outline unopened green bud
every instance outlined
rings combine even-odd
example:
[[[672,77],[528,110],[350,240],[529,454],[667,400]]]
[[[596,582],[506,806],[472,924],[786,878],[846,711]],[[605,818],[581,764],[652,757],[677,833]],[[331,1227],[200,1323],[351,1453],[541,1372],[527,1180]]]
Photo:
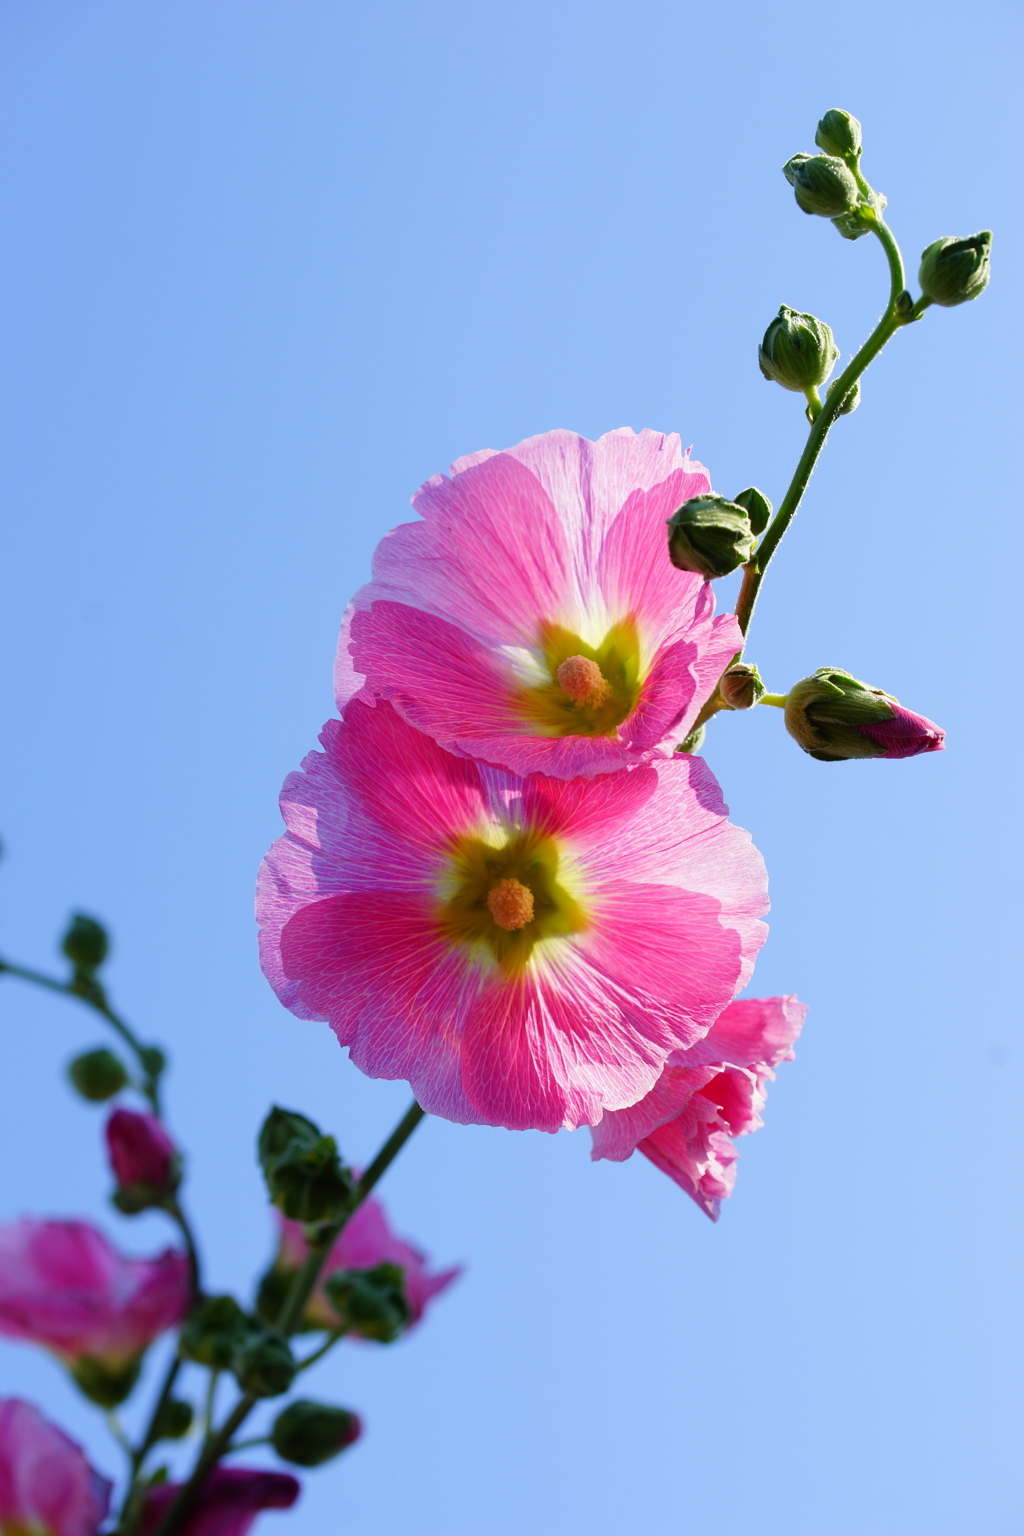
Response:
[[[689,499],[668,519],[670,560],[676,568],[697,573],[707,578],[721,577],[729,574],[750,558],[754,544],[749,515],[745,508],[722,497],[709,494]]]
[[[194,1415],[192,1406],[186,1401],[172,1398],[167,1400],[158,1408],[153,1422],[152,1433],[154,1441],[161,1440],[175,1440],[183,1438],[191,1427]]]
[[[794,392],[804,393],[825,383],[840,355],[829,326],[812,315],[799,312],[783,305],[767,329],[758,352],[759,366],[764,377]]]
[[[362,1428],[359,1416],[347,1410],[307,1400],[296,1400],[285,1408],[275,1421],[271,1434],[271,1441],[276,1452],[283,1460],[299,1466],[310,1467],[321,1465],[334,1457],[359,1438]]]
[[[80,1357],[69,1363],[68,1369],[77,1386],[90,1401],[106,1409],[114,1408],[127,1399],[134,1387],[140,1374],[142,1353],[119,1367],[113,1367],[106,1363],[89,1357]]]
[[[203,1297],[187,1316],[179,1337],[178,1348],[181,1357],[216,1370],[229,1368],[238,1349],[254,1328],[235,1299],[229,1295]]]
[[[881,690],[871,688],[842,669],[824,667],[799,682],[789,691],[785,708],[785,727],[803,749],[819,761],[833,761],[884,756],[884,748],[857,727],[877,725],[892,719],[894,701]]]
[[[767,496],[757,488],[752,486],[742,491],[734,498],[735,504],[743,508],[748,514],[751,530],[755,536],[759,536],[767,526],[772,516],[773,506]]]
[[[809,157],[794,156],[783,169],[793,188],[798,205],[805,213],[832,218],[851,212],[858,205],[859,191],[856,180],[844,161],[836,156],[826,154]]]
[[[127,1070],[119,1058],[107,1048],[103,1047],[85,1053],[73,1059],[67,1069],[70,1081],[83,1098],[91,1102],[102,1102],[110,1099],[127,1086],[129,1080]]]
[[[109,951],[109,940],[105,929],[93,919],[83,914],[74,914],[71,922],[62,939],[62,950],[77,972],[91,977],[102,964]]]
[[[745,710],[755,705],[766,691],[756,666],[741,663],[737,663],[726,670],[718,684],[718,692],[728,707],[733,710]]]
[[[152,1078],[158,1078],[165,1068],[166,1064],[166,1055],[159,1047],[154,1046],[142,1047],[140,1058],[144,1071]]]
[[[331,1219],[342,1209],[352,1194],[352,1179],[340,1163],[334,1138],[321,1135],[318,1127],[304,1116],[275,1106],[268,1115],[260,1132],[258,1151],[271,1200],[289,1218],[309,1223]]]
[[[952,307],[976,298],[982,293],[989,282],[991,231],[984,231],[967,239],[943,238],[934,242],[923,252],[918,279],[924,295],[934,303],[944,307]]]
[[[857,409],[861,401],[861,387],[858,379],[845,392],[837,414],[842,415],[849,414]],[[836,380],[830,385],[827,393],[830,397],[840,381]]]
[[[862,131],[860,121],[847,112],[840,109],[830,109],[819,122],[815,136],[815,142],[827,155],[844,158],[848,155],[859,155],[862,145]]]
[[[392,1342],[403,1332],[410,1319],[410,1310],[405,1291],[403,1270],[394,1264],[384,1263],[368,1270],[336,1271],[327,1280],[325,1286],[326,1293],[342,1324],[348,1332],[383,1343]]]
[[[232,1361],[232,1369],[243,1392],[262,1398],[278,1396],[289,1390],[293,1382],[297,1367],[287,1340],[275,1333],[267,1331],[253,1331],[240,1346]]]

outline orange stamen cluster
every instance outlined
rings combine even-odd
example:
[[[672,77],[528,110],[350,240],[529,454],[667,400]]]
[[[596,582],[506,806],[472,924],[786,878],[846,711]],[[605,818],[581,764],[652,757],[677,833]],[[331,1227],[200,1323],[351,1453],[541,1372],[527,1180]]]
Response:
[[[600,705],[610,694],[610,687],[596,662],[579,654],[568,658],[559,665],[556,675],[559,686],[578,708]]]
[[[487,906],[496,925],[505,931],[512,932],[526,927],[534,918],[534,898],[531,890],[515,878],[505,878],[490,889],[487,898]]]

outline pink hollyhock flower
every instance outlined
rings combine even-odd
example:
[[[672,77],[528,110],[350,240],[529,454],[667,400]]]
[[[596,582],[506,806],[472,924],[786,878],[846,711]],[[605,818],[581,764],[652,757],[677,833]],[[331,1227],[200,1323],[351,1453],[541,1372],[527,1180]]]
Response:
[[[806,1011],[794,996],[739,1000],[726,1007],[702,1042],[672,1056],[653,1091],[630,1108],[606,1114],[592,1130],[592,1157],[623,1161],[638,1149],[682,1187],[713,1220],[717,1220],[721,1201],[731,1193],[735,1180],[736,1150],[731,1138],[759,1129],[769,1081],[775,1078],[774,1068],[782,1061],[793,1059],[793,1043],[799,1034]]]
[[[220,1466],[210,1474],[190,1513],[176,1529],[176,1536],[245,1536],[260,1512],[269,1509],[289,1509],[295,1504],[301,1486],[292,1475],[277,1472]],[[182,1485],[168,1482],[147,1492],[139,1524],[139,1536],[151,1536],[156,1531],[165,1512]]]
[[[717,783],[701,759],[682,754],[593,780],[522,779],[449,755],[385,704],[370,708],[355,700],[320,736],[326,752],[312,753],[284,785],[281,803],[288,829],[263,862],[258,892],[262,965],[281,1000],[302,1018],[326,1018],[358,1067],[372,1076],[408,1080],[425,1110],[456,1121],[548,1130],[596,1123],[604,1111],[634,1104],[654,1087],[670,1055],[699,1041],[748,977],[765,932],[766,876],[748,834],[728,823]]]
[[[28,1403],[17,1399],[0,1399],[0,1533],[4,1536],[95,1536],[108,1513],[112,1484],[91,1467],[80,1447]]]
[[[151,1259],[127,1258],[117,1252],[102,1233],[82,1221],[42,1221],[26,1218],[0,1228],[0,1333],[48,1347],[69,1366],[80,1386],[98,1401],[121,1400],[133,1384],[143,1352],[154,1339],[177,1324],[189,1304],[191,1292],[189,1263],[184,1253],[170,1249]]]
[[[426,1254],[392,1232],[383,1207],[375,1198],[368,1197],[349,1220],[331,1250],[323,1269],[320,1281],[306,1308],[303,1321],[310,1328],[333,1328],[338,1319],[326,1296],[324,1282],[337,1271],[370,1270],[383,1263],[394,1264],[403,1270],[404,1292],[410,1311],[410,1328],[421,1319],[429,1302],[447,1288],[462,1272],[460,1265],[435,1274],[428,1269]],[[273,1270],[279,1281],[288,1279],[302,1264],[308,1252],[302,1224],[279,1215],[279,1247]]]
[[[686,734],[743,639],[732,614],[715,618],[712,591],[704,577],[674,569],[668,558],[666,521],[685,500],[711,490],[707,471],[681,452],[679,437],[621,429],[592,442],[566,431],[549,432],[501,453],[488,450],[465,457],[424,485],[412,502],[424,520],[393,529],[375,551],[372,582],[359,591],[342,626],[336,673],[339,710],[358,689],[365,700],[390,699],[401,716],[451,751],[520,774],[538,772],[557,778],[590,777],[646,760]]]
[[[117,1107],[108,1120],[105,1132],[111,1166],[121,1192],[139,1191],[141,1195],[156,1197],[172,1192],[179,1180],[179,1157],[175,1145],[156,1116]]]

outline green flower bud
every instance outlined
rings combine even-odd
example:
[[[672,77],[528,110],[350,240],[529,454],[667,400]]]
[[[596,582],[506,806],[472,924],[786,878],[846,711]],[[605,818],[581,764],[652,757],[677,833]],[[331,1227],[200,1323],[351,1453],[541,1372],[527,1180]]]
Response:
[[[843,160],[835,156],[826,154],[811,157],[795,156],[783,169],[793,188],[798,205],[805,213],[831,218],[846,214],[856,208],[859,198],[859,190],[855,178]]]
[[[668,519],[670,560],[677,569],[696,572],[707,578],[726,576],[750,558],[754,544],[749,515],[745,508],[722,497],[709,495],[690,498]]]
[[[858,408],[861,400],[861,390],[859,379],[846,391],[838,411],[839,415],[849,414]],[[830,385],[827,393],[830,397],[840,381],[836,380]]]
[[[729,708],[733,710],[745,710],[755,705],[766,691],[756,666],[738,663],[727,669],[718,683],[718,692]]]
[[[127,1070],[119,1058],[107,1048],[103,1047],[85,1053],[73,1059],[69,1064],[67,1070],[70,1081],[83,1098],[91,1102],[102,1102],[110,1099],[127,1086],[129,1080]]]
[[[229,1295],[203,1297],[189,1314],[179,1336],[178,1351],[183,1358],[217,1370],[225,1369],[230,1366],[237,1351],[253,1330],[253,1325],[234,1298]]]
[[[157,1411],[153,1427],[153,1440],[175,1440],[183,1438],[190,1430],[194,1417],[193,1408],[188,1402],[172,1398],[165,1401]]]
[[[989,255],[992,236],[991,231],[984,231],[967,239],[943,238],[934,242],[923,252],[918,279],[924,295],[934,303],[944,307],[953,307],[978,297],[988,284],[990,273]]]
[[[767,329],[758,353],[759,366],[764,377],[791,391],[802,393],[825,384],[840,355],[829,326],[812,315],[801,313],[783,305]]]
[[[144,1071],[153,1079],[157,1079],[166,1067],[166,1055],[159,1047],[153,1046],[143,1047],[140,1053],[140,1058]]]
[[[355,1271],[335,1271],[325,1283],[325,1291],[341,1322],[348,1332],[383,1343],[393,1342],[404,1330],[410,1319],[410,1310],[404,1288],[404,1271],[394,1264],[384,1263],[371,1269]]]
[[[127,1399],[135,1385],[140,1373],[142,1358],[141,1353],[125,1364],[115,1368],[104,1362],[87,1357],[80,1357],[70,1362],[68,1368],[77,1386],[90,1401],[106,1409],[114,1408]]]
[[[882,756],[885,749],[857,727],[877,725],[893,718],[893,701],[882,690],[872,689],[842,669],[824,667],[797,683],[788,695],[785,710],[785,727],[804,750],[819,761],[835,761]]]
[[[352,1179],[340,1163],[334,1138],[322,1135],[316,1125],[304,1116],[275,1107],[268,1114],[260,1133],[258,1151],[271,1200],[289,1218],[308,1223],[332,1219],[345,1206],[352,1193]]]
[[[253,1330],[236,1352],[232,1362],[232,1369],[242,1390],[259,1398],[279,1396],[289,1390],[296,1374],[297,1366],[287,1340],[274,1332]]]
[[[347,1410],[317,1403],[310,1400],[296,1400],[285,1408],[275,1421],[271,1434],[273,1448],[283,1460],[299,1466],[314,1467],[327,1462],[359,1438],[362,1428],[359,1416]]]
[[[109,951],[109,940],[105,929],[93,919],[83,914],[75,914],[62,940],[63,952],[72,963],[76,972],[91,977],[102,964]]]
[[[860,121],[847,112],[839,109],[830,109],[819,122],[815,136],[815,142],[827,155],[844,158],[848,155],[859,155],[862,147],[862,131]]]
[[[734,498],[735,504],[747,511],[752,534],[759,537],[770,521],[773,509],[771,502],[765,494],[755,487],[748,487]]]

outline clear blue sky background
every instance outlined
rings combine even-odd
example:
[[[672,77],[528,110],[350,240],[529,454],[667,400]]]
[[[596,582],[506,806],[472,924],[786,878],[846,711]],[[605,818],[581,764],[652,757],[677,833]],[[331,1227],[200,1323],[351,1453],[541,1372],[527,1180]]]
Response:
[[[5,0],[2,27],[4,617],[2,951],[47,966],[66,914],[78,904],[113,926],[115,997],[141,1030],[171,1045],[170,1101],[213,1285],[243,1287],[267,1257],[271,1231],[252,1148],[270,1097],[322,1119],[354,1160],[365,1160],[405,1105],[407,1090],[360,1077],[327,1031],[283,1012],[257,970],[251,902],[257,862],[279,827],[275,795],[332,710],[330,671],[339,614],[418,484],[461,454],[563,425],[592,436],[624,424],[680,431],[727,494],[754,480],[779,501],[805,433],[799,400],[760,379],[755,345],[781,301],[822,316],[848,356],[878,316],[887,282],[881,251],[800,214],[778,169],[834,104],[863,118],[868,170],[910,261],[937,235],[996,229],[994,279],[981,303],[926,315],[870,371],[860,411],[840,424],[766,588],[750,652],[775,689],[827,662],[849,668],[947,727],[948,751],[905,763],[819,764],[797,752],[771,710],[717,722],[706,749],[738,821],[752,830],[770,865],[775,913],[753,992],[798,991],[811,1007],[798,1057],[772,1090],[765,1129],[744,1143],[737,1191],[716,1229],[646,1161],[591,1166],[586,1134],[552,1138],[427,1123],[384,1187],[399,1229],[468,1272],[417,1334],[393,1349],[339,1349],[315,1389],[366,1414],[368,1437],[337,1467],[309,1475],[299,1509],[263,1525],[302,1536],[522,1536],[748,1536],[1008,1536],[1021,1530],[1020,699],[1019,641],[1021,258],[1020,12],[1014,4],[700,5],[643,0],[346,5],[325,0]],[[129,1222],[106,1209],[99,1113],[75,1100],[60,1078],[66,1058],[102,1037],[85,1011],[8,982],[0,990],[0,1214],[87,1212],[141,1252],[165,1238],[157,1218]],[[5,1344],[1,1388],[41,1400],[114,1471],[118,1453],[48,1360]]]

